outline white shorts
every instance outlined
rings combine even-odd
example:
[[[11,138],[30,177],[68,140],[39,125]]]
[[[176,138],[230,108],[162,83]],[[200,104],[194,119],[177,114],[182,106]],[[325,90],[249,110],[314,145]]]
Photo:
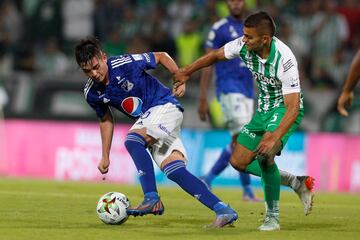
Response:
[[[180,138],[180,132],[181,126],[183,119],[183,114],[175,105],[171,103],[166,103],[168,104],[156,106],[149,109],[134,123],[130,130],[145,128],[147,129],[147,134],[156,139],[158,141],[150,147],[149,146],[149,150],[154,160],[159,167],[160,168],[162,162],[175,150],[177,150],[183,154],[185,158],[185,164],[187,161],[187,157],[185,149],[183,144]]]
[[[222,110],[224,116],[224,120],[228,129],[232,135],[239,133],[243,126],[248,123],[251,119],[253,115],[254,111],[254,100],[245,96],[245,95],[238,93],[230,93],[226,94],[220,94],[220,102]]]

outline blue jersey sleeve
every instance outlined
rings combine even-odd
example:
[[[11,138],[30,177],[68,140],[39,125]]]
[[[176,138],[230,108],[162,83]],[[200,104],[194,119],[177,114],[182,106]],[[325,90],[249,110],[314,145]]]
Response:
[[[106,113],[109,108],[109,106],[107,104],[101,103],[98,101],[94,101],[91,96],[88,96],[86,99],[87,102],[90,106],[96,113],[97,117],[101,119],[105,116]]]
[[[133,54],[131,55],[134,60],[138,66],[142,69],[146,70],[151,69],[155,69],[157,65],[156,63],[154,54],[152,52],[148,52],[148,53],[137,54]]]

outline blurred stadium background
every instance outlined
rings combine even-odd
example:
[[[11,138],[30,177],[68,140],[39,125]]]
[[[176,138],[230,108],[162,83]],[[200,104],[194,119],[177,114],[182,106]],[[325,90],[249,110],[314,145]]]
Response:
[[[0,107],[3,117],[0,128],[0,178],[30,177],[53,180],[96,181],[102,179],[96,168],[100,156],[101,146],[96,116],[85,102],[82,91],[86,79],[78,68],[73,57],[73,44],[81,37],[95,35],[101,40],[106,51],[111,55],[152,51],[166,51],[183,67],[202,54],[207,33],[213,22],[228,14],[225,1],[207,0],[12,0],[0,0]],[[336,99],[347,74],[352,57],[360,45],[360,0],[274,0],[246,0],[248,12],[262,9],[268,11],[277,22],[277,35],[292,48],[298,60],[305,99],[306,114],[297,134],[293,136],[278,162],[282,168],[297,174],[311,174],[317,179],[317,190],[360,193],[360,108],[359,85],[356,90],[357,96],[349,118],[342,118],[336,111]],[[181,101],[185,108],[183,139],[189,152],[190,170],[199,176],[207,171],[229,139],[228,133],[222,129],[221,116],[216,104],[212,105],[212,123],[201,123],[197,115],[197,104],[199,88],[198,80],[189,82],[187,94]],[[117,124],[111,158],[113,162],[107,180],[119,183],[136,184],[136,174],[132,162],[123,146],[123,140],[130,123],[123,115],[116,115]],[[237,186],[239,182],[236,172],[229,168],[213,183],[218,186]],[[161,69],[154,72],[165,84],[171,85],[171,76]],[[162,173],[157,170],[157,179],[159,183],[169,184]],[[255,179],[254,184],[259,186],[259,181]]]

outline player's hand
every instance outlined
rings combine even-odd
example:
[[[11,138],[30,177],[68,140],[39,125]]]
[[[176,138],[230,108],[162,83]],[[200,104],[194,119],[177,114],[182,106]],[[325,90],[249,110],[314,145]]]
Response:
[[[201,121],[206,121],[209,113],[209,107],[207,99],[201,99],[199,100],[198,113],[199,117]]]
[[[275,150],[276,152],[275,146],[277,141],[274,137],[271,132],[266,132],[257,147],[255,151],[258,154],[256,155],[265,156],[270,156],[275,155]]]
[[[182,67],[181,69],[179,69],[174,73],[174,77],[173,92],[176,92],[178,87],[179,87],[184,84],[185,84],[185,83],[189,78],[189,77],[186,73],[185,75],[185,71]]]
[[[172,89],[173,93],[173,95],[177,97],[181,97],[184,96],[184,95],[186,91],[186,84],[185,84],[178,86],[175,90],[175,88]]]
[[[337,105],[337,109],[340,114],[345,117],[349,115],[348,111],[346,110],[345,106],[351,106],[354,98],[354,93],[352,92],[342,92],[338,100]]]
[[[106,159],[102,158],[98,165],[98,169],[102,174],[106,174],[108,172],[110,163],[109,159]]]

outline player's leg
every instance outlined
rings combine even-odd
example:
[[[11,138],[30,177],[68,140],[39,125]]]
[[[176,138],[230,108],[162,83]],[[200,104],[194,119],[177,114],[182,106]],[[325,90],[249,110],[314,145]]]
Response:
[[[132,215],[135,216],[148,214],[161,215],[164,211],[164,207],[160,199],[156,186],[153,163],[151,156],[146,149],[148,145],[156,140],[146,134],[146,128],[141,129],[134,129],[129,132],[126,138],[125,142],[125,146],[129,153],[132,158],[137,170],[140,182],[144,195],[144,200],[141,204],[134,208],[129,208],[127,211],[128,215]]]
[[[200,179],[204,181],[204,182],[210,190],[211,188],[211,184],[214,179],[229,165],[230,158],[232,150],[232,148],[231,144],[228,144],[222,151],[219,157],[216,161],[212,168],[210,170],[206,175],[200,177]]]
[[[203,182],[186,169],[186,160],[184,155],[185,151],[179,138],[171,146],[171,151],[170,155],[163,160],[160,165],[161,168],[168,178],[179,185],[182,189],[199,201],[204,205],[215,212],[216,218],[214,222],[208,226],[213,227],[223,227],[231,224],[236,221],[238,217],[236,212],[228,205],[223,202],[215,195],[211,192]],[[158,156],[154,158],[158,165],[161,160]]]
[[[128,215],[139,216],[150,214],[161,215],[164,211],[164,207],[161,201],[156,188],[154,169],[152,160],[154,159],[147,150],[154,145],[161,139],[168,134],[168,131],[172,131],[178,123],[182,121],[182,114],[173,104],[164,104],[166,105],[161,105],[151,108],[142,116],[137,120],[131,128],[125,142],[125,145],[130,154],[133,159],[139,175],[140,181],[144,194],[144,199],[142,203],[135,207],[128,208],[127,211]],[[162,120],[167,121],[172,124],[166,126],[169,130],[164,131],[162,123]],[[171,119],[173,116],[175,112],[175,118]],[[171,116],[168,119],[166,115]]]
[[[243,189],[243,198],[242,196],[243,201],[257,202],[262,201],[262,200],[256,197],[252,189],[251,185],[251,181],[250,174],[242,171],[238,173],[240,174],[239,175],[240,181],[242,185]]]

